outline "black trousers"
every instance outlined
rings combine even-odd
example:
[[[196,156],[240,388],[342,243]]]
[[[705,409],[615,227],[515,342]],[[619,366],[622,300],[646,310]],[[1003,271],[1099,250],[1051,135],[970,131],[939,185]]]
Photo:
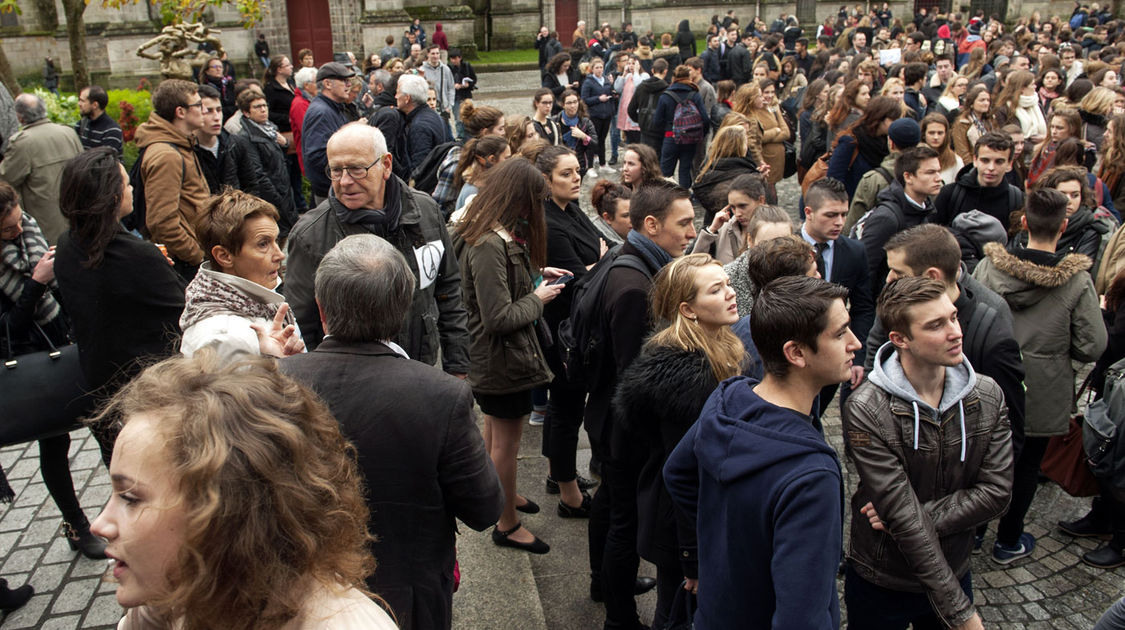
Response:
[[[68,433],[39,441],[39,456],[42,479],[56,505],[62,514],[65,521],[76,527],[86,526],[87,520],[76,496],[69,466],[69,449],[71,441]]]
[[[606,612],[605,630],[632,629],[640,626],[636,605],[634,590],[640,560],[637,551],[637,502],[636,490],[640,467],[640,462],[618,460],[599,452],[602,463],[602,482],[594,496],[589,527],[589,537],[591,566],[596,579],[600,576]]]
[[[606,165],[605,149],[609,145],[610,141],[609,135],[612,118],[590,118],[593,124],[598,138],[596,146],[593,151],[593,155],[598,157],[601,165]]]
[[[1008,511],[999,521],[997,532],[997,541],[1008,546],[1016,546],[1023,531],[1024,519],[1034,498],[1037,489],[1040,464],[1050,439],[1043,437],[1026,437],[1022,451],[1015,461],[1011,503]]]
[[[548,387],[549,399],[543,430],[542,454],[548,458],[551,478],[558,482],[568,482],[577,479],[576,454],[579,432],[583,420],[586,403],[585,385],[571,383],[566,378],[561,359],[553,347],[545,352],[548,364],[555,376]]]

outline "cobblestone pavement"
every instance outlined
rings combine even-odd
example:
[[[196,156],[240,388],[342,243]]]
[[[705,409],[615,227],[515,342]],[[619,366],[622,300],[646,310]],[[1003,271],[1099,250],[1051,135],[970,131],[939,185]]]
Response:
[[[37,589],[31,603],[1,620],[0,629],[36,628],[56,630],[114,628],[122,613],[113,596],[114,585],[100,581],[106,563],[85,559],[70,550],[65,540],[56,535],[62,519],[39,476],[38,446],[30,444],[0,449],[0,461],[18,497],[11,505],[0,504],[0,574],[14,586],[29,582]],[[1055,522],[1080,516],[1088,506],[1088,500],[1069,497],[1053,484],[1041,485],[1029,514],[1027,530],[1039,539],[1033,556],[1003,568],[991,562],[987,553],[973,557],[974,594],[987,627],[1008,630],[1087,630],[1113,601],[1125,594],[1125,569],[1106,571],[1085,566],[1079,556],[1095,546],[1095,541],[1073,539],[1058,532]],[[545,475],[546,463],[538,454],[540,429],[528,429],[521,452],[521,490],[548,509],[538,517],[547,533],[555,552],[533,560],[534,586],[549,628],[600,628],[602,617],[587,595],[584,523],[563,521],[550,514],[557,497],[548,497],[536,481]],[[86,429],[72,433],[71,468],[76,490],[91,521],[110,495],[109,477],[101,463],[96,443]],[[531,78],[533,73],[484,74],[478,100],[494,104],[509,113],[528,113],[531,91],[518,92]],[[460,594],[455,597],[455,609],[465,611],[464,601],[472,597],[491,609],[502,605],[486,594],[471,594],[475,575],[468,573]],[[459,629],[519,627],[511,623],[486,623],[480,616],[454,613]],[[779,187],[780,204],[796,216],[797,189],[794,182],[783,182]],[[843,453],[839,416],[834,411],[825,420],[829,443]],[[651,620],[652,597],[640,598],[642,619]],[[479,534],[462,527],[463,536],[487,536],[487,532]],[[985,550],[992,548],[993,531],[985,540]],[[522,611],[511,611],[510,619],[521,619]],[[850,488],[856,483],[844,464]],[[589,458],[587,452],[580,454],[581,462]],[[475,567],[475,571],[488,572],[487,567]]]

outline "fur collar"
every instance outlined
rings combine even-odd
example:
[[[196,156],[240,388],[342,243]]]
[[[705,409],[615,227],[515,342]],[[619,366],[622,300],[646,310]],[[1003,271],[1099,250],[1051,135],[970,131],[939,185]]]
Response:
[[[638,430],[645,426],[653,426],[662,421],[686,420],[690,424],[698,415],[708,397],[717,385],[706,357],[702,352],[690,352],[675,348],[649,345],[645,347],[640,355],[621,376],[617,388],[614,403],[624,426],[630,430]]]
[[[1067,255],[1056,265],[1051,267],[1034,264],[1010,253],[1000,243],[989,243],[984,246],[985,254],[999,271],[1018,279],[1040,287],[1055,288],[1064,285],[1076,274],[1087,271],[1093,263],[1087,255],[1073,253]]]

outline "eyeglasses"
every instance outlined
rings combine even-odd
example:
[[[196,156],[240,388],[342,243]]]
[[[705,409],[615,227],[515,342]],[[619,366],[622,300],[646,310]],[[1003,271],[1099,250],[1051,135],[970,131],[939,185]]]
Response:
[[[186,109],[190,109],[196,107],[200,108],[202,112],[203,104],[201,99],[200,101],[182,106]]]
[[[264,103],[257,103],[250,105],[251,109],[268,109],[268,104],[263,102]]]
[[[382,161],[385,155],[377,158],[370,164],[365,167],[362,166],[326,167],[326,172],[330,180],[337,181],[342,178],[345,172],[354,180],[364,179],[367,175],[370,169]]]

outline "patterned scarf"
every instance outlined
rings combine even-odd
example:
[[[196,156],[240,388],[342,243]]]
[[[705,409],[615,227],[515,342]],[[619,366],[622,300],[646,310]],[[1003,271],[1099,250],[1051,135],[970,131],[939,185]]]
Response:
[[[232,315],[252,319],[261,318],[271,322],[283,302],[270,304],[262,303],[255,297],[230,284],[223,281],[222,276],[208,270],[204,266],[186,288],[186,305],[180,320],[181,330],[186,330],[191,326],[210,317],[220,315]],[[295,318],[291,310],[285,318],[285,325],[295,324]]]
[[[242,123],[256,129],[270,139],[276,140],[279,131],[276,125],[272,122],[267,120],[265,123],[258,123],[252,120],[248,117],[244,116],[242,119]]]
[[[14,240],[0,240],[0,289],[14,304],[19,301],[26,279],[30,277],[35,267],[48,250],[48,245],[36,221],[26,213],[22,213],[22,234]],[[37,324],[45,325],[60,315],[61,307],[49,290],[43,296],[35,308],[34,319]],[[53,279],[48,285],[51,290],[57,290],[57,284]]]

